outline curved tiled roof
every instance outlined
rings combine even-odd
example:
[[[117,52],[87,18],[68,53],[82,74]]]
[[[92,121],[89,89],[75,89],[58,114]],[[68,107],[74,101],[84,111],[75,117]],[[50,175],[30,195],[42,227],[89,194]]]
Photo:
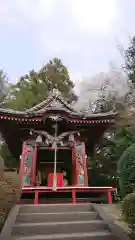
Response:
[[[113,110],[109,112],[103,113],[93,113],[90,111],[88,111],[84,113],[81,112],[76,110],[67,103],[59,96],[53,94],[40,103],[29,109],[27,109],[24,111],[17,111],[12,109],[8,109],[0,108],[0,114],[6,114],[11,115],[28,117],[32,116],[41,115],[46,112],[51,111],[58,111],[62,112],[62,111],[66,112],[70,115],[73,116],[77,116],[81,118],[91,118],[108,117],[112,117],[116,115]]]

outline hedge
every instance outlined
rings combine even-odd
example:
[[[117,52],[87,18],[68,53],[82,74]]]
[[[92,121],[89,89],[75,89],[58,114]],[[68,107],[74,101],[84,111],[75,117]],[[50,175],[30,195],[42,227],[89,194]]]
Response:
[[[135,143],[128,148],[126,149],[120,158],[118,162],[118,168],[117,166],[118,172],[117,170],[119,181],[120,194],[122,198],[126,196],[126,195],[135,191]]]
[[[123,199],[122,206],[122,210],[124,218],[124,220],[128,223],[130,228],[131,228],[132,232],[131,235],[132,239],[135,239],[135,192],[129,194]]]

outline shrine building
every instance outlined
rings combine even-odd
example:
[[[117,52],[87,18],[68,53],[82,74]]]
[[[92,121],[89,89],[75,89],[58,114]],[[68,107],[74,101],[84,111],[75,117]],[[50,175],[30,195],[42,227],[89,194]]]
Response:
[[[106,113],[81,113],[67,104],[60,96],[53,94],[37,105],[25,111],[17,111],[9,109],[4,109],[0,108],[0,131],[12,154],[20,162],[21,192],[21,203],[27,199],[34,204],[56,202],[59,198],[63,203],[70,199],[74,204],[83,198],[87,201],[88,194],[99,193],[106,193],[107,195],[108,203],[112,203],[112,192],[116,190],[111,186],[93,187],[88,184],[87,150],[88,146],[92,151],[93,147],[100,139],[108,128],[115,123],[115,115],[113,111]]]

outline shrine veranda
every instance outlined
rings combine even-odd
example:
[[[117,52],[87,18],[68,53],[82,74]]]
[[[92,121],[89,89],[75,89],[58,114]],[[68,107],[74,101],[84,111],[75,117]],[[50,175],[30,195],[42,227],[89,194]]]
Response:
[[[83,114],[72,108],[59,96],[55,95],[52,95],[37,105],[25,111],[15,111],[11,109],[0,109],[0,130],[12,154],[20,163],[21,191],[22,204],[28,197],[33,204],[44,203],[48,200],[45,199],[51,199],[50,203],[56,203],[56,198],[60,198],[64,204],[67,200],[67,196],[71,199],[72,203],[76,203],[78,198],[83,199],[83,201],[88,201],[84,196],[95,193],[107,193],[108,203],[112,203],[112,194],[115,190],[112,186],[92,187],[88,185],[87,152],[88,147],[92,149],[94,145],[101,138],[108,127],[115,123],[115,115],[113,111],[107,113],[97,114],[88,113]]]

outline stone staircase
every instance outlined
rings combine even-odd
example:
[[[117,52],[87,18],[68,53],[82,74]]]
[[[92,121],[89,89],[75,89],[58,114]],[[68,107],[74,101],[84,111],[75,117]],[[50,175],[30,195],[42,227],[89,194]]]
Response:
[[[119,239],[110,232],[107,223],[101,219],[96,211],[94,211],[92,204],[75,204],[77,205],[69,204],[60,204],[56,205],[51,205],[26,205],[18,206],[18,210],[16,213],[16,217],[13,224],[13,217],[9,215],[9,220],[10,222],[12,217],[12,222],[6,224],[10,230],[6,229],[6,225],[3,231],[2,235],[4,238],[4,232],[5,234],[9,233],[8,238],[6,235],[5,240],[48,240],[52,239],[57,240],[63,239],[68,240],[104,240],[115,240]]]

